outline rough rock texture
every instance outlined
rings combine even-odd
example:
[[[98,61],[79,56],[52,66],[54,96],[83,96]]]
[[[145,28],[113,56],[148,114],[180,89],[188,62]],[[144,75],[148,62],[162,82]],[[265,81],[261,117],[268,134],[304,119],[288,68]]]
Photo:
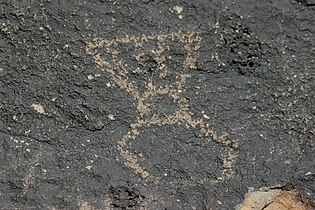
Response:
[[[226,0],[164,1],[58,0],[0,0],[0,209],[104,209],[233,209],[242,201],[249,188],[294,185],[315,201],[315,72],[314,68],[315,44],[315,5],[313,0],[248,0],[236,1]]]
[[[274,188],[265,188],[258,191],[251,191],[247,193],[245,197],[244,202],[236,207],[236,210],[258,210],[256,209],[263,210],[311,210],[315,209],[315,206],[313,202],[309,200],[309,198],[302,192],[300,192],[296,189],[288,189],[282,188],[284,189]]]

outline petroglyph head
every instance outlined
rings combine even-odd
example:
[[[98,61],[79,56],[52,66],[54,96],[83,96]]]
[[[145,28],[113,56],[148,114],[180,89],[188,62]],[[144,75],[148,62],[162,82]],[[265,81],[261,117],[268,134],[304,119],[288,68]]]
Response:
[[[196,68],[197,62],[194,56],[200,47],[201,38],[195,33],[185,32],[187,33],[177,32],[163,35],[155,35],[149,36],[145,35],[141,36],[135,36],[113,39],[115,40],[95,39],[87,45],[87,52],[92,55],[98,55],[100,60],[98,64],[104,65],[106,62],[107,70],[113,74],[118,74],[131,80],[132,81],[139,83],[147,82],[148,78],[156,83],[154,85],[162,85],[171,84],[175,82],[177,76],[186,72],[187,70]]]

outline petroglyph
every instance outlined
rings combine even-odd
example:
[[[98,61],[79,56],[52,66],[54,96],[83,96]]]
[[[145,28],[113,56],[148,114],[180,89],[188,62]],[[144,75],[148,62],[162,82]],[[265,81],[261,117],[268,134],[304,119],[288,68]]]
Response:
[[[139,116],[137,120],[130,124],[130,129],[118,142],[117,148],[120,154],[123,158],[126,165],[132,169],[144,179],[149,180],[155,179],[146,168],[140,165],[137,155],[131,152],[129,148],[132,142],[137,136],[141,135],[142,129],[150,126],[183,125],[188,129],[198,129],[201,136],[206,139],[210,139],[221,145],[225,148],[225,153],[221,155],[223,160],[222,169],[222,175],[217,180],[223,180],[232,176],[234,172],[233,166],[238,156],[238,142],[228,138],[228,134],[224,133],[218,133],[208,125],[202,116],[197,116],[190,108],[189,101],[182,94],[186,81],[191,77],[188,71],[196,69],[196,62],[195,55],[200,48],[202,38],[196,33],[184,32],[174,32],[172,33],[157,35],[128,36],[109,40],[105,39],[97,38],[91,42],[87,43],[86,50],[94,59],[98,67],[110,75],[114,86],[127,91],[134,99]],[[155,109],[159,105],[152,100],[154,97],[169,98],[176,107],[175,112],[164,114]],[[136,79],[133,74],[144,75],[142,80]],[[121,158],[117,157],[118,162],[122,160]],[[176,50],[176,54],[172,53]]]

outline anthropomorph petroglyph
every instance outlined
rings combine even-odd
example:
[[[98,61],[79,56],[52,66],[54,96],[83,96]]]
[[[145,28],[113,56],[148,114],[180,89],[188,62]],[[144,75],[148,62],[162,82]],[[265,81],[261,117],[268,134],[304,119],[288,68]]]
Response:
[[[152,177],[145,167],[141,166],[138,160],[138,155],[131,153],[129,148],[131,144],[141,133],[143,128],[151,126],[183,125],[188,129],[192,128],[198,129],[200,134],[205,140],[210,139],[221,145],[225,148],[225,153],[221,155],[223,160],[222,169],[222,176],[218,177],[219,181],[230,177],[234,174],[233,165],[238,155],[237,150],[238,146],[238,142],[228,138],[228,134],[224,133],[219,134],[207,124],[203,118],[192,112],[189,102],[182,94],[182,90],[185,86],[186,80],[190,78],[189,71],[196,69],[196,60],[195,55],[200,48],[201,38],[198,34],[187,32],[175,32],[171,33],[158,35],[129,36],[109,40],[105,39],[97,38],[87,44],[86,50],[94,59],[99,68],[111,75],[112,82],[119,88],[126,90],[134,99],[139,116],[137,120],[130,124],[130,130],[122,136],[118,143],[117,148],[120,154],[123,158],[126,165],[132,169],[144,179],[149,181]],[[171,113],[165,113],[160,111],[156,108],[160,105],[153,101],[153,97],[169,98],[176,107]],[[143,75],[143,79],[134,79],[133,74]],[[121,160],[122,158],[117,158],[117,160]]]

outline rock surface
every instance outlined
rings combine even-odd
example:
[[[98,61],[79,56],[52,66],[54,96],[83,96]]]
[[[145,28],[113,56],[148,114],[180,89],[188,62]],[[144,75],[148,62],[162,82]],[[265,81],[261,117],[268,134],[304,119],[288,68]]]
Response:
[[[160,1],[146,0],[140,1],[84,0],[54,1],[48,0],[24,1],[0,0],[0,209],[221,209],[233,209],[244,200],[249,188],[258,189],[273,186],[294,186],[311,200],[315,200],[315,73],[314,66],[315,42],[314,38],[315,22],[314,0],[266,1],[253,0],[235,1],[230,0]],[[289,198],[279,197],[275,206]]]

